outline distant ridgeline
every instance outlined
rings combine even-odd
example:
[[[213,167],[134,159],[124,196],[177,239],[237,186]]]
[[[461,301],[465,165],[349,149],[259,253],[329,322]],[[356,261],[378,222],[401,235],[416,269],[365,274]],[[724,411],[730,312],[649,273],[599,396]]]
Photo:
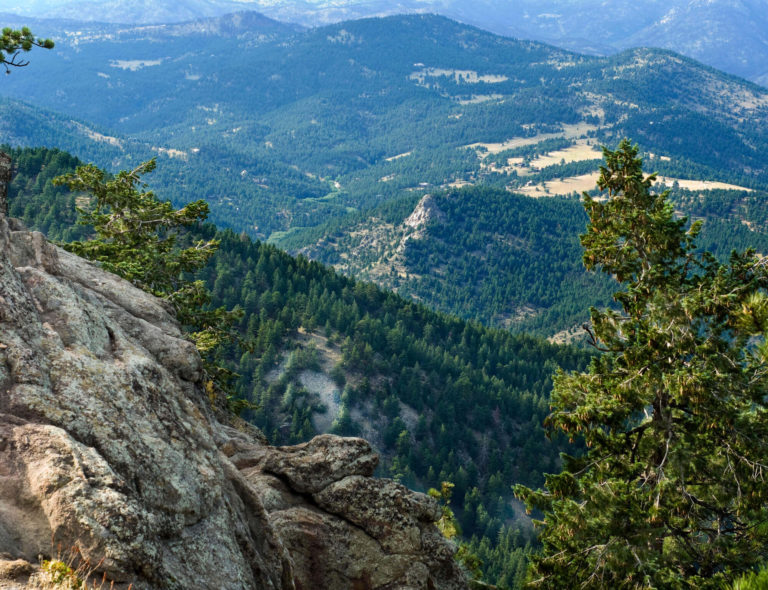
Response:
[[[321,431],[365,435],[383,452],[381,472],[417,488],[437,487],[445,480],[455,483],[453,503],[466,539],[474,536],[473,547],[484,560],[488,580],[515,587],[522,578],[530,527],[511,498],[511,483],[541,484],[543,472],[557,471],[564,441],[547,441],[540,425],[549,410],[550,377],[555,368],[573,369],[586,366],[588,355],[579,349],[551,345],[543,340],[484,327],[435,312],[366,283],[357,282],[306,258],[289,256],[275,248],[230,231],[218,232],[210,225],[195,231],[221,239],[221,247],[213,261],[201,274],[214,293],[214,305],[240,306],[246,311],[240,329],[255,344],[253,353],[232,347],[223,354],[230,366],[241,375],[236,384],[239,394],[261,405],[245,416],[261,427],[274,443],[299,442]],[[17,172],[10,189],[10,214],[55,239],[68,240],[85,237],[88,228],[75,225],[75,205],[87,206],[87,200],[52,185],[50,179],[75,167],[78,160],[58,150],[11,149]]]
[[[398,199],[466,182],[560,194],[543,182],[595,172],[600,155],[579,149],[604,143],[612,147],[627,135],[658,156],[660,166],[648,166],[670,176],[721,181],[750,188],[768,188],[768,90],[665,50],[634,49],[606,58],[579,55],[544,44],[501,37],[433,15],[411,15],[349,22],[303,31],[255,16],[204,20],[199,23],[137,28],[94,23],[40,22],[37,27],[58,40],[56,50],[35,58],[35,75],[7,77],[0,91],[9,99],[0,102],[0,140],[16,145],[61,147],[104,166],[126,168],[153,153],[166,160],[152,182],[177,204],[192,191],[209,201],[215,224],[277,241],[291,233]],[[559,151],[568,152],[528,166],[509,160]]]
[[[751,246],[768,253],[765,207],[768,197],[768,90],[665,50],[635,49],[606,58],[578,55],[543,44],[500,37],[437,16],[417,15],[355,21],[304,31],[252,15],[157,27],[130,27],[92,23],[37,23],[61,43],[35,60],[35,75],[7,77],[0,92],[0,140],[12,145],[55,146],[112,169],[130,168],[156,154],[161,161],[149,184],[177,205],[199,197],[210,202],[212,222],[333,265],[339,272],[370,280],[437,309],[492,325],[570,340],[585,318],[588,305],[608,302],[612,289],[609,280],[583,273],[577,239],[585,219],[573,195],[594,188],[602,143],[613,148],[625,135],[641,143],[647,169],[663,174],[680,212],[707,220],[701,244],[724,257],[733,247]],[[407,222],[426,195],[433,195],[440,216]],[[511,193],[540,198],[535,203]]]

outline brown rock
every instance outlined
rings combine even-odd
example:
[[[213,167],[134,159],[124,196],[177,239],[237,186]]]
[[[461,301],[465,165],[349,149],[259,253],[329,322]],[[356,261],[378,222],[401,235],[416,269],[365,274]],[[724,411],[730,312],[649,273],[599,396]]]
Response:
[[[407,553],[415,553],[421,550],[421,525],[435,523],[441,514],[436,501],[426,495],[413,492],[391,480],[379,480],[357,476],[351,476],[332,484],[313,496],[318,505],[325,510],[334,514],[343,515],[345,519],[360,527],[379,542],[386,550]]]
[[[409,490],[397,482],[369,477],[375,465],[369,445],[360,439],[345,439],[323,434],[306,444],[288,448],[250,447],[241,441],[229,441],[224,446],[233,460],[243,466],[243,473],[260,497],[274,527],[291,557],[294,580],[298,589],[331,588],[342,590],[372,589],[445,589],[466,589],[466,583],[453,558],[455,547],[443,538],[433,523],[440,517],[440,509],[432,498]],[[311,466],[316,463],[321,466],[315,474]],[[365,475],[351,473],[359,467]]]
[[[308,442],[294,446],[280,447],[257,446],[236,440],[228,441],[223,448],[235,465],[242,469],[258,465],[263,472],[277,475],[289,484],[292,489],[300,493],[314,493],[349,475],[372,476],[378,463],[378,456],[367,441],[359,438],[343,438],[331,435],[318,435]]]
[[[201,362],[193,345],[184,338],[167,305],[118,278],[45,242],[40,234],[9,230],[5,217],[0,217],[0,389],[0,552],[32,562],[55,553],[52,543],[78,547],[84,556],[118,582],[134,582],[134,588],[293,588],[288,561],[257,497],[252,495],[238,472],[219,453],[213,433],[215,426],[201,382]]]
[[[9,581],[17,580],[18,578],[27,577],[32,574],[35,569],[33,565],[23,559],[9,560],[0,559],[0,580]]]

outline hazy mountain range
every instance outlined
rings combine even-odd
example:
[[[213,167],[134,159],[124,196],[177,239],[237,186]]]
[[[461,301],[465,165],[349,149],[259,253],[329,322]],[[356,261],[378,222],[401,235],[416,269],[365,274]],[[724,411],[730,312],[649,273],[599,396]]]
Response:
[[[377,0],[110,0],[103,1],[67,0],[1,0],[0,10],[30,16],[136,24],[179,22],[203,17],[218,16],[240,10],[257,10],[270,17],[307,26],[317,26],[351,19],[407,13],[436,13],[506,36],[543,41],[580,52],[607,55],[627,48],[644,46],[668,48],[723,70],[768,85],[768,0],[644,0],[640,2],[628,0],[469,0],[403,0],[396,2]]]
[[[641,143],[653,168],[683,188],[697,191],[690,203],[708,203],[696,216],[722,218],[728,229],[711,238],[727,250],[737,238],[755,246],[766,224],[761,206],[768,188],[768,90],[665,50],[632,49],[611,57],[583,56],[540,43],[505,38],[437,16],[418,15],[365,19],[304,31],[252,12],[173,25],[135,26],[28,19],[36,31],[48,27],[59,41],[54,52],[36,52],[30,68],[5,77],[0,92],[10,100],[0,101],[0,143],[64,148],[112,169],[126,168],[154,155],[160,157],[152,186],[177,203],[205,197],[215,222],[332,263],[345,272],[373,279],[442,309],[489,322],[553,331],[574,325],[576,312],[587,308],[557,284],[580,284],[574,278],[544,286],[539,275],[569,277],[580,270],[573,229],[549,223],[544,205],[504,220],[500,214],[472,224],[487,203],[511,204],[508,191],[534,197],[566,196],[594,188],[601,144],[613,146],[625,135]],[[546,247],[551,249],[549,270],[517,285],[520,257]],[[497,192],[475,193],[454,200],[436,199],[434,209],[416,206],[425,195],[462,186],[493,187]],[[541,224],[519,220],[542,215]],[[580,289],[592,300],[596,287]],[[416,210],[442,212],[426,218]],[[480,243],[500,246],[486,252]],[[552,236],[542,245],[538,235]],[[531,237],[530,227],[543,228]]]

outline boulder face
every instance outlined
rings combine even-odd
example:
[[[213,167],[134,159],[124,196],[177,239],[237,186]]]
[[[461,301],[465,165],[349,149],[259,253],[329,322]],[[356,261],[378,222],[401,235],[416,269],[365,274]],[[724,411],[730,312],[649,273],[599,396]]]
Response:
[[[268,446],[254,428],[221,423],[205,392],[202,365],[194,346],[185,339],[166,304],[90,263],[57,248],[5,216],[0,185],[0,589],[45,587],[41,561],[58,557],[95,568],[94,579],[105,577],[117,588],[152,589],[461,589],[467,584],[453,560],[453,547],[439,535],[434,523],[440,512],[434,501],[391,481],[372,478],[378,460],[366,441],[322,435],[303,445],[281,448]]]
[[[241,438],[228,441],[221,449],[239,469],[260,499],[292,561],[295,587],[299,590],[324,589],[425,589],[446,590],[466,588],[466,582],[453,561],[454,547],[441,536],[434,523],[442,513],[435,501],[426,495],[413,492],[393,481],[371,477],[379,459],[367,442],[361,439],[321,435],[302,445],[280,448],[257,445]]]

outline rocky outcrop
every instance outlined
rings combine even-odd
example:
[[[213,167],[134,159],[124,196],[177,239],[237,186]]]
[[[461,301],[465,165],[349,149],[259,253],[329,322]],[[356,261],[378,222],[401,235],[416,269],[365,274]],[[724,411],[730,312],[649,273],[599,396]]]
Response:
[[[371,477],[379,459],[365,440],[322,435],[305,444],[280,448],[253,445],[243,440],[229,440],[222,448],[256,491],[294,564],[294,579],[297,589],[306,590],[317,588],[388,589],[465,589],[465,583],[453,560],[453,548],[440,534],[433,523],[440,517],[440,509],[432,498],[411,491],[396,482]]]
[[[422,198],[408,218],[404,220],[403,224],[408,227],[414,229],[419,229],[434,221],[444,221],[445,215],[440,209],[437,204],[436,199],[432,194],[427,194]]]
[[[205,392],[201,362],[193,345],[184,339],[170,309],[163,303],[93,265],[49,244],[40,234],[25,230],[0,212],[0,588],[31,588],[41,579],[40,560],[77,546],[75,562],[87,561],[118,588],[241,589],[313,589],[466,588],[463,578],[452,559],[452,547],[440,536],[433,523],[440,513],[433,500],[391,481],[372,478],[378,458],[364,440],[322,436],[297,447],[272,448],[244,425],[239,429],[219,423]]]

